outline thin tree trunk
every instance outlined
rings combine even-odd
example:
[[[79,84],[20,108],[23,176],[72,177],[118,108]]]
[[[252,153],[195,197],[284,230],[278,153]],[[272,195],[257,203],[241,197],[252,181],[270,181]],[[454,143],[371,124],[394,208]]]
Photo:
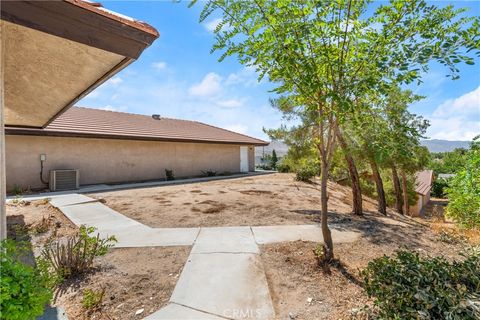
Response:
[[[403,214],[403,208],[402,193],[401,189],[400,182],[396,168],[394,164],[393,163],[391,167],[392,171],[392,181],[394,189],[395,195],[395,206],[397,211],[401,214]]]
[[[408,197],[407,180],[406,174],[404,170],[401,171],[402,180],[403,198],[404,206],[404,210],[405,214],[410,214]]]
[[[333,247],[333,241],[331,236],[331,232],[328,226],[328,197],[327,193],[328,173],[328,166],[325,159],[322,159],[321,174],[321,224],[322,232],[324,243],[323,247],[324,249],[324,258],[326,263],[330,262],[334,258]]]
[[[378,211],[383,214],[386,215],[386,203],[385,194],[384,190],[383,183],[378,167],[375,161],[370,159],[370,163],[373,175],[375,181],[378,198]]]
[[[349,173],[352,185],[352,194],[353,204],[352,213],[355,215],[362,215],[363,213],[362,195],[359,176],[353,157],[349,153],[348,146],[342,134],[338,128],[336,134],[341,147],[344,154],[345,159],[348,165]]]

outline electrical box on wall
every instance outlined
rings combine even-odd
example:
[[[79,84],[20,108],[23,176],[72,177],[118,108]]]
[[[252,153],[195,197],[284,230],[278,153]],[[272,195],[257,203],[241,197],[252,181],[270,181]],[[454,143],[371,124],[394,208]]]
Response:
[[[40,154],[40,161],[46,161],[46,154]]]

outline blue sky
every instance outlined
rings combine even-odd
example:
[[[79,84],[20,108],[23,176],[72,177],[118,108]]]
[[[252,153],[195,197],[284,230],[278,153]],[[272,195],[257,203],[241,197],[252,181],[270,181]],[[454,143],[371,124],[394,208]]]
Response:
[[[104,7],[142,21],[146,21],[160,32],[160,38],[140,56],[138,60],[83,99],[77,105],[117,111],[145,114],[160,114],[165,117],[196,120],[260,138],[267,139],[261,128],[277,128],[282,122],[281,115],[272,108],[269,103],[271,84],[266,81],[257,82],[255,72],[239,64],[234,56],[218,62],[219,54],[209,54],[214,41],[212,29],[217,25],[213,18],[201,25],[198,21],[201,4],[189,10],[185,1],[179,2],[168,1],[102,1]],[[430,138],[453,140],[468,140],[480,133],[480,59],[476,58],[474,66],[460,65],[461,79],[453,81],[445,77],[447,70],[434,64],[421,86],[411,88],[418,94],[428,97],[424,100],[411,106],[411,111],[430,120],[431,126],[427,133]],[[468,15],[480,15],[480,1],[454,1],[454,6],[471,8]]]

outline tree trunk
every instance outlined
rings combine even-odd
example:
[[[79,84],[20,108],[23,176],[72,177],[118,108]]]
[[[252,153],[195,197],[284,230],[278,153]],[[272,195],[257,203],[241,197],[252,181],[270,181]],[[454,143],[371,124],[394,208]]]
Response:
[[[386,203],[385,194],[384,190],[383,183],[378,167],[375,161],[371,159],[370,163],[373,175],[375,181],[378,198],[378,211],[383,214],[386,215]]]
[[[330,262],[334,258],[333,249],[333,243],[330,230],[328,226],[328,197],[327,193],[328,171],[328,167],[325,159],[322,159],[321,176],[321,226],[324,243],[323,246],[324,254],[324,258],[326,263]]]
[[[352,185],[352,189],[353,207],[352,213],[355,215],[363,215],[362,195],[361,191],[359,175],[353,158],[349,153],[347,144],[342,134],[338,128],[336,134],[339,142],[344,154],[345,159],[348,165],[349,173]]]
[[[398,213],[403,214],[403,206],[402,193],[401,189],[400,182],[396,168],[394,164],[393,163],[391,167],[392,169],[392,181],[394,189],[395,195],[395,206]]]
[[[409,207],[407,183],[407,179],[406,174],[404,170],[401,171],[402,180],[403,198],[404,206],[404,210],[405,214],[410,214]]]

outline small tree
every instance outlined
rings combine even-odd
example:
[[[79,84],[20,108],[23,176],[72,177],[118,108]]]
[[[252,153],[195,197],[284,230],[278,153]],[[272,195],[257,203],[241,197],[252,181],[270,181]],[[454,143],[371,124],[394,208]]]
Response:
[[[377,7],[371,16],[365,14],[369,2],[348,0],[328,1],[314,1],[258,0],[248,1],[226,0],[210,0],[205,2],[199,20],[204,22],[213,12],[221,14],[221,21],[215,29],[216,39],[213,50],[224,50],[220,60],[235,54],[243,65],[255,67],[262,79],[265,75],[276,85],[273,91],[284,98],[283,107],[292,111],[311,126],[312,139],[318,150],[321,167],[321,225],[324,242],[324,255],[326,263],[333,259],[333,243],[328,223],[328,206],[327,183],[337,135],[348,115],[356,111],[355,99],[371,92],[383,92],[393,85],[421,80],[421,70],[427,71],[430,60],[435,60],[450,68],[452,77],[459,77],[455,64],[461,62],[473,64],[473,59],[465,54],[463,49],[478,51],[479,18],[459,18],[463,10],[454,10],[452,6],[442,8],[416,0],[392,0],[389,4]]]
[[[276,153],[275,149],[273,149],[270,161],[270,164],[271,168],[275,170],[277,167],[278,158]]]

